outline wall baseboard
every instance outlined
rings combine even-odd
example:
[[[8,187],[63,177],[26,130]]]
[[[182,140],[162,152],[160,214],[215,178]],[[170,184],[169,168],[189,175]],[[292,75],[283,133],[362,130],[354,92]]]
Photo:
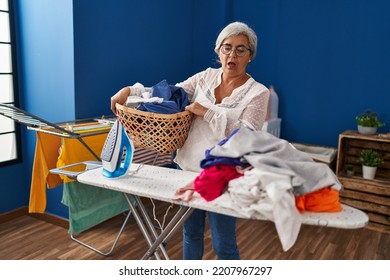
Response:
[[[0,214],[0,223],[4,223],[13,219],[26,215],[28,215],[28,208],[26,207],[22,207],[2,214]]]
[[[56,225],[67,229],[69,228],[69,224],[68,220],[51,214],[45,213],[29,213],[28,211],[28,207],[23,207],[19,208],[3,214],[0,214],[0,224],[25,215]]]
[[[40,214],[42,213],[29,213],[28,215],[37,219],[53,224],[64,228],[67,229],[69,228],[69,222],[68,220],[51,214],[46,213]]]

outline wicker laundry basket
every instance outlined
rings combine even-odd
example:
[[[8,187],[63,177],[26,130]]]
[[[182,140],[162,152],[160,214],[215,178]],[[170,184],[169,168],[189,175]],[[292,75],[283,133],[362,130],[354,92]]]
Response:
[[[132,140],[135,147],[140,147],[153,150],[162,154],[168,154],[182,147],[188,135],[192,122],[192,114],[188,111],[186,111],[174,114],[161,114],[143,111],[116,104],[117,117]]]

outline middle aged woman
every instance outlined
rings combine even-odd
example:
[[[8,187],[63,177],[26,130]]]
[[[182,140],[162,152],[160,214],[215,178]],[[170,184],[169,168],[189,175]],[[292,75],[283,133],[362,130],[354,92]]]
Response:
[[[218,68],[209,68],[175,85],[183,88],[188,93],[191,104],[185,108],[195,115],[192,128],[183,147],[178,150],[174,161],[181,170],[201,171],[200,162],[205,157],[205,150],[210,149],[236,129],[243,126],[256,130],[261,130],[266,116],[269,96],[269,90],[263,85],[255,81],[246,71],[247,65],[255,58],[257,47],[257,37],[254,31],[244,23],[234,22],[225,27],[218,36],[215,45],[215,50],[222,66]],[[183,226],[183,259],[202,259],[204,250],[204,236],[206,213],[208,218],[212,236],[213,248],[217,255],[218,259],[240,259],[236,238],[236,218],[229,216],[196,209]],[[116,114],[115,103],[124,103],[129,95],[139,95],[142,91],[135,86],[122,88],[111,99],[111,109]]]

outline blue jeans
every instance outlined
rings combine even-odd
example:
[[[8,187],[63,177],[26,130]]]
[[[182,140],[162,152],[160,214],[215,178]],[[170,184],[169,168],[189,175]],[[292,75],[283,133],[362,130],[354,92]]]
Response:
[[[183,226],[183,259],[188,260],[202,260],[204,249],[204,234],[206,214],[207,213],[209,223],[212,237],[213,248],[219,260],[240,260],[239,252],[236,240],[236,218],[229,216],[196,209],[185,222]]]
[[[196,209],[185,222],[183,226],[183,260],[201,260],[204,252],[204,234],[206,214],[208,214],[208,219],[212,236],[213,248],[219,260],[239,260],[240,258],[236,238],[236,218],[229,216]],[[180,167],[175,163],[164,165],[164,167],[176,169],[180,169]]]

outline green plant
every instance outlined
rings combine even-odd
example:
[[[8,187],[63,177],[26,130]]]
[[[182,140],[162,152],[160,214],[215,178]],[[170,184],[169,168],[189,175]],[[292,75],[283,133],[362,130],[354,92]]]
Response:
[[[369,149],[367,150],[362,150],[358,158],[358,162],[366,166],[376,167],[380,165],[384,162],[381,154],[373,150]]]
[[[354,171],[354,165],[350,164],[347,164],[346,166],[346,170],[349,171]]]
[[[355,118],[358,124],[358,125],[368,127],[380,127],[385,125],[386,124],[378,120],[377,113],[369,109],[365,110],[365,111]]]
[[[351,164],[347,164],[346,167],[346,171],[347,175],[352,176],[354,175],[355,170],[355,166]]]

